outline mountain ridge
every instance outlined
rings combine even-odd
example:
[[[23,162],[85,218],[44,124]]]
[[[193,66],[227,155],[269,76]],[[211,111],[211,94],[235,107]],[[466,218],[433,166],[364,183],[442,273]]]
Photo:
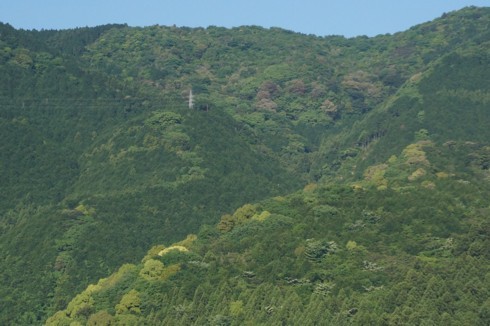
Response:
[[[322,308],[326,303],[350,307],[329,311],[331,322],[340,322],[355,306],[345,298],[357,300],[383,284],[394,290],[406,273],[426,285],[427,279],[410,269],[384,274],[384,282],[362,276],[360,283],[340,276],[340,269],[327,267],[328,263],[346,267],[353,279],[376,265],[363,265],[362,256],[385,263],[398,258],[384,253],[393,250],[431,275],[431,264],[454,271],[445,262],[469,260],[484,274],[486,240],[474,234],[485,234],[485,196],[488,192],[488,54],[489,8],[466,8],[400,33],[369,38],[318,37],[259,27],[189,29],[158,26],[143,28],[112,25],[61,31],[18,31],[4,24],[0,25],[0,106],[1,141],[0,253],[4,263],[0,271],[6,282],[0,289],[2,305],[12,308],[0,314],[1,323],[40,324],[57,311],[50,321],[86,323],[92,318],[133,322],[236,323],[255,319],[247,312],[259,310],[256,323],[273,323],[288,320],[285,308],[279,315],[266,312],[294,304],[290,311],[306,313],[300,301]],[[115,281],[108,300],[83,290],[112,273],[125,263],[123,282]],[[163,297],[175,286],[184,288],[166,311],[142,287],[149,277]],[[208,291],[216,294],[213,303],[197,314],[187,314],[187,307]],[[151,247],[162,250],[175,244],[191,251],[146,257],[154,267],[139,263]],[[270,292],[285,300],[280,304],[247,306],[248,299]],[[469,321],[485,321],[484,300],[472,298]],[[194,268],[214,290],[195,287],[196,281],[185,270]],[[401,312],[384,304],[379,316],[399,318]],[[465,318],[442,309],[432,320],[441,322],[444,312],[460,323]],[[399,308],[414,318],[420,307],[400,304]],[[420,252],[439,249],[449,256],[435,259]],[[73,297],[77,292],[91,302],[84,308]],[[196,102],[194,111],[188,108],[188,94],[192,88]],[[283,252],[294,266],[290,271],[278,258]],[[253,248],[253,234],[269,234],[277,243],[259,237]],[[377,236],[388,240],[393,248],[373,244]],[[134,300],[144,306],[124,308],[123,302]],[[419,202],[422,207],[405,207],[406,198]],[[254,295],[257,277],[267,281]],[[179,244],[188,234],[197,234],[197,239]],[[235,283],[234,277],[244,277],[248,285]],[[328,294],[327,302],[309,294]],[[354,317],[360,323],[379,317]],[[481,283],[485,281],[474,271],[467,271]],[[288,288],[289,280],[305,288]],[[444,247],[444,241],[457,241],[455,246]],[[138,294],[124,290],[132,283]],[[441,199],[428,202],[423,196],[434,196]],[[423,226],[421,215],[429,219],[429,226]],[[368,228],[366,235],[350,235]],[[462,281],[451,278],[451,288]],[[392,239],[403,234],[407,242]],[[205,274],[212,270],[223,278]],[[454,311],[458,304],[448,299]],[[305,242],[309,232],[313,242]]]

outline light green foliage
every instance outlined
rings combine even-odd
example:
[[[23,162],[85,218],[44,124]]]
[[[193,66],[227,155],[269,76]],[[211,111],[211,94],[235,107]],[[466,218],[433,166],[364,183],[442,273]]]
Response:
[[[70,325],[72,321],[72,319],[66,315],[67,314],[63,311],[57,311],[53,316],[49,317],[46,321],[46,325],[49,326],[63,326]]]
[[[76,207],[75,208],[74,210],[83,214],[84,215],[94,215],[95,213],[95,209],[91,207],[89,207],[85,206],[87,205],[81,204]]]
[[[239,208],[234,212],[233,217],[238,223],[242,223],[250,219],[254,216],[256,212],[256,208],[255,205],[249,204],[245,204],[245,205]]]
[[[33,63],[33,60],[30,55],[29,50],[25,49],[18,49],[16,54],[11,62],[12,62],[22,68],[26,69],[31,67]]]
[[[142,260],[142,263],[145,263],[146,261],[157,257],[160,252],[165,249],[165,246],[163,245],[158,245],[154,246],[150,249]]]
[[[139,294],[139,292],[133,289],[134,290],[131,290],[122,297],[120,302],[116,305],[115,310],[116,310],[116,314],[120,315],[123,314],[140,314],[141,312],[140,305],[141,307],[141,300]]]
[[[429,173],[428,169],[431,165],[427,157],[425,149],[433,149],[435,144],[430,141],[419,141],[405,147],[399,157],[393,155],[384,163],[367,167],[364,173],[364,182],[360,184],[356,183],[354,187],[372,186],[379,190],[386,190],[389,188],[400,190],[405,187],[409,187],[405,181],[413,182],[421,181],[423,186],[429,189],[435,188],[435,184],[431,181],[426,179],[444,178],[447,173]]]
[[[255,215],[251,218],[259,221],[263,221],[265,220],[271,216],[271,213],[267,211],[264,211],[259,214],[253,214]]]
[[[236,301],[234,301],[230,303],[230,315],[233,317],[237,317],[243,314],[244,312],[244,303],[240,300]]]
[[[368,167],[364,173],[364,177],[366,181],[381,190],[382,189],[386,189],[388,182],[386,178],[384,176],[386,172],[388,165],[384,164]]]
[[[253,220],[262,222],[268,219],[272,215],[270,211],[264,210],[263,211],[256,205],[246,204],[234,211],[233,215],[227,214],[223,215],[218,223],[217,228],[221,231],[227,232],[232,230],[236,226],[242,225]]]
[[[246,204],[234,211],[233,215],[226,214],[221,217],[221,220],[217,227],[222,231],[229,231],[235,227],[235,226],[243,224],[251,220],[255,216],[257,215],[257,206],[250,204]]]
[[[422,168],[419,168],[413,172],[408,178],[409,181],[414,181],[426,175],[427,174],[426,170]]]
[[[232,215],[228,214],[226,214],[222,216],[219,223],[218,222],[217,228],[221,231],[227,232],[233,229],[234,225],[235,225],[235,221]]]
[[[0,23],[0,185],[0,277],[0,318],[0,325],[113,323],[117,325],[205,325],[209,324],[254,325],[365,325],[398,324],[473,325],[486,324],[487,314],[488,235],[489,119],[488,7],[462,9],[395,35],[380,35],[375,38],[304,35],[276,28],[184,28],[157,26],[141,28],[113,25],[57,31],[22,31]],[[175,243],[189,234],[200,232],[199,240]],[[195,110],[188,110],[189,88],[195,93]],[[288,195],[313,181],[316,185]],[[165,245],[145,253],[157,243]]]
[[[349,240],[346,245],[346,249],[350,251],[355,250],[358,246],[356,242],[354,241]]]
[[[91,315],[87,321],[87,326],[108,326],[115,325],[114,317],[106,311],[104,310],[103,310]]]
[[[403,158],[408,165],[424,165],[426,166],[430,165],[423,147],[427,146],[431,146],[433,143],[426,141],[420,141],[410,145],[405,148],[402,153],[401,158]]]
[[[164,264],[158,260],[150,259],[144,263],[144,267],[142,268],[140,272],[140,276],[141,276],[147,280],[157,280],[162,278],[164,270]]]
[[[66,315],[72,318],[84,317],[88,317],[93,311],[95,302],[92,296],[91,291],[87,289],[87,290],[76,296],[68,305],[66,309]]]
[[[467,219],[451,220],[451,214],[465,209],[455,207],[455,197],[437,187],[429,191],[423,187],[412,187],[409,192],[381,191],[372,188],[354,192],[349,185],[318,185],[278,200],[268,200],[255,205],[246,205],[237,210],[239,215],[248,216],[254,211],[268,211],[272,215],[261,223],[248,222],[229,233],[200,233],[206,240],[193,236],[173,246],[185,245],[191,251],[206,252],[201,263],[181,261],[183,268],[157,287],[137,279],[130,285],[131,291],[117,298],[107,301],[95,302],[99,306],[116,305],[115,323],[174,324],[180,322],[191,324],[213,323],[244,324],[274,324],[277,320],[319,323],[324,322],[335,324],[343,320],[378,323],[385,314],[392,323],[408,318],[414,322],[426,318],[436,323],[452,318],[463,318],[450,312],[454,309],[467,311],[472,321],[478,323],[486,312],[481,307],[487,296],[476,296],[471,292],[475,287],[480,289],[488,269],[481,257],[486,246],[477,235],[482,229],[478,228],[468,233],[457,231],[460,226],[469,224]],[[464,302],[454,299],[449,289],[457,287],[459,296],[467,298]],[[317,219],[319,212],[334,213],[328,218]],[[141,265],[142,270],[154,263],[151,258]],[[418,198],[424,198],[425,205],[413,206]],[[470,288],[463,286],[470,274],[472,279]],[[275,218],[281,212],[290,216],[284,219]],[[143,306],[154,307],[153,313],[143,310]],[[438,237],[434,234],[449,234],[449,237]],[[426,312],[420,305],[432,307]],[[450,178],[441,181],[458,183]],[[339,225],[339,221],[352,221],[343,225]],[[131,317],[125,320],[123,311]],[[294,227],[285,222],[294,221]],[[356,223],[362,227],[351,227]]]
[[[109,276],[108,278],[104,278],[100,280],[96,285],[102,289],[107,290],[112,288],[116,286],[126,279],[131,277],[131,275],[135,273],[137,268],[135,265],[131,264],[124,264],[114,273]]]

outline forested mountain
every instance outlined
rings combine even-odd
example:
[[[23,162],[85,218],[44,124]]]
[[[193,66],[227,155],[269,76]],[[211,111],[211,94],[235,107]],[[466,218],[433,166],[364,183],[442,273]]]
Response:
[[[403,324],[486,325],[490,320],[489,282],[490,114],[490,9],[470,7],[393,35],[347,39],[340,36],[321,37],[253,26],[228,29],[217,27],[199,28],[106,26],[57,31],[23,31],[0,23],[0,259],[0,324],[103,324],[232,325]]]

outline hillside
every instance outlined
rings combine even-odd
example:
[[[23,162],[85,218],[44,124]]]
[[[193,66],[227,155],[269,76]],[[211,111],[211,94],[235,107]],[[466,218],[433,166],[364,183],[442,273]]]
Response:
[[[489,172],[473,159],[466,174],[453,173],[443,162],[458,152],[463,161],[488,154],[489,147],[456,143],[439,147],[428,140],[408,145],[397,160],[390,159],[384,166],[386,184],[379,185],[370,171],[379,171],[379,166],[368,167],[364,181],[342,185],[308,185],[303,190],[285,197],[276,197],[254,204],[246,204],[229,215],[223,215],[218,225],[203,227],[197,235],[190,235],[180,243],[153,246],[139,263],[123,265],[117,272],[89,286],[69,303],[66,309],[48,318],[48,325],[67,325],[74,321],[94,325],[101,323],[152,325],[241,325],[245,323],[256,325],[309,325],[324,324],[347,325],[386,324],[485,325],[489,319],[488,283],[489,263],[488,214]],[[416,160],[417,155],[424,155],[425,160]],[[477,181],[481,178],[487,178],[484,184]],[[400,177],[396,181],[387,175]],[[422,154],[415,154],[414,147]]]
[[[0,250],[2,283],[0,295],[0,324],[42,324],[50,315],[52,324],[110,320],[129,323],[206,324],[268,324],[317,318],[335,323],[389,323],[412,317],[414,324],[427,317],[435,323],[482,324],[488,319],[488,257],[489,133],[489,69],[490,9],[467,8],[397,34],[348,39],[337,36],[320,37],[252,26],[229,29],[214,27],[196,29],[155,26],[143,28],[115,25],[59,31],[22,31],[0,23],[0,215]],[[450,293],[439,303],[428,288]],[[189,91],[196,95],[193,109],[188,107]],[[432,315],[420,308],[441,305]]]

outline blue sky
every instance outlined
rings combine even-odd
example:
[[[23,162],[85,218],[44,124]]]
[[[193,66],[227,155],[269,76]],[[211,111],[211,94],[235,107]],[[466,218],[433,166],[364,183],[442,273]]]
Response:
[[[444,13],[472,5],[479,6],[490,6],[490,0],[461,1],[453,0],[299,0],[146,0],[0,0],[0,21],[24,29],[60,29],[100,25],[110,23],[126,23],[131,26],[168,25],[195,27],[206,27],[210,25],[229,27],[244,25],[257,25],[265,27],[279,27],[298,32],[322,36],[335,34],[349,37],[361,35],[374,36],[378,34],[393,33],[405,30],[414,25],[439,17]]]

